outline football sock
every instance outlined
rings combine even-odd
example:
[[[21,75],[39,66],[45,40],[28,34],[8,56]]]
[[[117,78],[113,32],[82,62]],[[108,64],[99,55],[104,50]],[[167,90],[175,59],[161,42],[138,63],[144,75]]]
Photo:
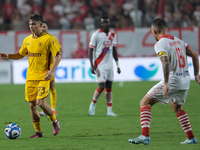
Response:
[[[47,117],[52,121],[50,122],[55,122],[57,118],[56,119],[56,115],[52,112],[53,113],[49,116]]]
[[[57,96],[56,89],[54,88],[52,89],[50,89],[50,98],[52,110],[53,109],[57,108],[56,107]]]
[[[112,105],[113,97],[112,92],[112,88],[105,88],[105,95],[107,102],[107,111],[112,111]]]
[[[142,135],[143,135],[147,137],[149,137],[150,124],[151,120],[151,107],[145,107],[147,106],[143,107],[140,109],[140,119],[142,130]]]
[[[33,122],[33,125],[36,131],[36,132],[41,131],[41,125],[40,121],[38,122]]]
[[[181,112],[177,114],[178,119],[182,127],[186,134],[188,139],[190,139],[194,138],[194,137],[190,123],[187,113],[183,110]]]
[[[95,104],[103,91],[104,90],[101,90],[98,86],[94,93],[92,101],[94,105]]]

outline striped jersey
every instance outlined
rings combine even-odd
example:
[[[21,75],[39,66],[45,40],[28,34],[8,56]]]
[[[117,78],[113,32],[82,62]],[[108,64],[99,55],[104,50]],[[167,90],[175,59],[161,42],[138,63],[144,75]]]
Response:
[[[163,35],[160,39],[155,45],[154,48],[159,58],[163,57],[161,56],[168,56],[169,60],[170,68],[169,82],[169,86],[171,86],[171,88],[182,89],[189,89],[190,82],[190,78],[188,70],[188,65],[187,61],[186,48],[190,46],[183,41],[178,38],[168,34],[167,35]]]
[[[108,34],[104,32],[100,29],[97,29],[92,35],[89,45],[90,48],[94,48],[93,60],[94,66],[103,69],[109,69],[113,68],[113,46],[115,46],[117,45],[116,38],[116,34],[110,30],[109,30]]]

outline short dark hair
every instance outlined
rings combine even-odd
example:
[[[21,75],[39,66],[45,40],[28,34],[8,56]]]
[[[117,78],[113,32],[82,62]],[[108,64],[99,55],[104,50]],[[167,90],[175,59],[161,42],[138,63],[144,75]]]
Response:
[[[34,14],[30,16],[29,20],[36,21],[43,22],[43,19],[41,15],[37,14]]]
[[[106,16],[102,16],[101,19],[109,19],[109,17],[105,15]]]
[[[152,24],[152,26],[156,27],[157,29],[158,34],[159,33],[166,29],[167,27],[166,22],[162,19],[158,18],[154,20]]]
[[[42,21],[42,23],[49,24],[45,21]]]
[[[109,19],[109,20],[111,19],[107,16],[103,16],[100,18],[100,22],[102,22],[102,19]]]

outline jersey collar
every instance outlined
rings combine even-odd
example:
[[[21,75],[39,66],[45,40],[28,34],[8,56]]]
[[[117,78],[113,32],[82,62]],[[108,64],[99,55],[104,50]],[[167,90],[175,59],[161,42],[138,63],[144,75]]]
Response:
[[[164,35],[159,38],[161,39],[162,38],[166,38],[174,40],[174,36],[167,34]]]

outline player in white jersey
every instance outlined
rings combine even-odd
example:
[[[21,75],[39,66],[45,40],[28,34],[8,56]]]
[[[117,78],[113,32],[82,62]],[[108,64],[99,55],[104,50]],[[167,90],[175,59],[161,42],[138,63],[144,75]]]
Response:
[[[200,84],[199,65],[199,61],[197,53],[188,45],[183,41],[173,36],[166,33],[166,24],[164,20],[160,19],[156,19],[152,24],[151,29],[153,35],[158,42],[155,44],[154,48],[163,65],[163,69],[164,79],[151,88],[141,101],[140,104],[140,118],[142,130],[142,134],[138,138],[134,138],[127,140],[131,143],[139,144],[140,143],[147,145],[150,143],[150,138],[149,133],[151,117],[151,107],[158,102],[165,104],[168,104],[171,100],[171,106],[177,117],[181,125],[187,136],[187,139],[180,144],[190,144],[197,143],[197,139],[194,136],[187,113],[183,110],[182,105],[184,105],[189,88],[190,84],[190,78],[188,70],[187,60],[187,56],[192,57],[194,69],[195,78],[198,84]]]
[[[93,116],[94,114],[95,116],[95,109],[96,103],[98,99],[105,88],[105,95],[107,102],[107,116],[117,116],[112,110],[112,100],[113,102],[112,93],[112,85],[114,73],[113,72],[113,57],[116,62],[117,66],[117,72],[121,74],[121,72],[118,61],[118,56],[116,48],[117,43],[116,40],[116,34],[109,29],[110,27],[110,19],[107,17],[102,17],[101,20],[101,28],[93,33],[93,34],[90,41],[89,48],[89,58],[91,66],[91,72],[96,75],[98,86],[94,93],[92,101],[89,108],[89,115]]]

